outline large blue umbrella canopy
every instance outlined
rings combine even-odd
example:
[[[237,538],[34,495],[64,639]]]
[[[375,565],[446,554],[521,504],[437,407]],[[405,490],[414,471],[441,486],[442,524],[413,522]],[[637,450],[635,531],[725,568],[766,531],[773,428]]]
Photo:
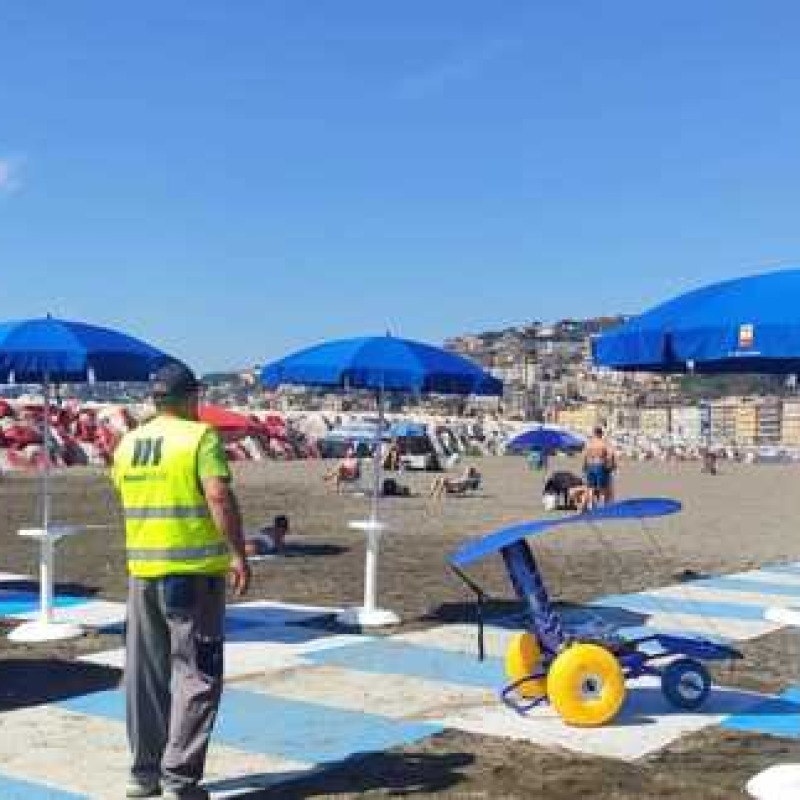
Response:
[[[120,380],[147,381],[154,371],[169,359],[167,355],[140,340],[110,329],[48,317],[0,323],[0,382],[42,383],[44,399],[44,442],[49,445],[49,407],[50,387],[52,383]],[[53,570],[52,539],[50,535],[50,458],[46,454],[42,471],[41,510],[41,527],[45,534],[41,539],[40,571],[42,576],[40,592],[40,615],[37,621],[22,626],[14,633],[20,641],[39,641],[72,637],[81,633],[79,628],[52,623]]]
[[[800,269],[779,271],[717,283],[681,295],[637,316],[593,341],[593,358],[596,365],[622,370],[658,372],[737,373],[746,372],[788,374],[800,372]]]
[[[285,384],[426,393],[502,396],[502,382],[490,375],[474,363],[460,356],[424,343],[390,336],[377,336],[330,341],[295,353],[266,366],[262,372],[262,380],[269,388]]]
[[[82,382],[92,379],[100,381],[146,381],[159,366],[170,358],[165,353],[138,339],[113,330],[83,323],[47,317],[0,323],[0,381],[7,382],[13,380],[18,383],[57,382]]]
[[[431,345],[387,335],[331,341],[298,352],[266,366],[260,375],[264,384],[272,388],[285,384],[372,390],[377,393],[379,426],[383,419],[383,394],[387,391],[468,395],[502,395],[503,384],[469,360]],[[382,489],[382,465],[378,432],[375,439],[371,519],[362,524],[368,536],[365,563],[364,599],[362,607],[345,612],[342,619],[349,624],[370,625],[396,624],[400,619],[392,613],[377,608],[376,592],[378,549],[378,533],[383,527],[378,518],[379,499]]]
[[[583,448],[586,442],[569,432],[560,429],[542,426],[525,432],[511,440],[507,445],[507,450],[532,450],[555,451],[559,450],[568,451],[579,450]]]

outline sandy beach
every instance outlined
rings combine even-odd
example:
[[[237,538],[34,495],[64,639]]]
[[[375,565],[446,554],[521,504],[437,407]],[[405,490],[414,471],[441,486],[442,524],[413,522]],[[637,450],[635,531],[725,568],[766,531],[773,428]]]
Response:
[[[713,576],[800,559],[798,466],[723,464],[719,476],[701,475],[699,464],[624,462],[618,478],[618,497],[665,496],[681,500],[684,512],[657,522],[565,530],[537,544],[536,551],[555,600],[568,605],[605,595],[673,584],[688,570]],[[365,796],[443,794],[455,797],[737,798],[747,777],[798,746],[789,740],[729,732],[713,727],[700,734],[684,737],[652,757],[630,764],[579,756],[519,742],[447,732],[417,745],[348,762],[319,777],[280,789],[279,797]],[[523,458],[501,457],[474,460],[484,476],[479,492],[439,503],[426,496],[433,475],[407,472],[399,478],[413,490],[410,498],[386,498],[382,507],[391,532],[384,539],[380,562],[379,597],[382,604],[400,613],[405,631],[470,618],[467,592],[446,568],[445,559],[462,541],[507,523],[543,516],[540,499],[544,473],[530,471]],[[247,527],[252,529],[281,512],[291,517],[293,553],[255,564],[252,598],[337,606],[360,603],[363,582],[363,540],[346,522],[365,517],[369,501],[362,496],[332,494],[322,481],[325,462],[267,462],[236,465],[236,484]],[[59,472],[54,481],[54,517],[60,521],[100,526],[62,543],[58,556],[58,582],[109,599],[123,599],[125,592],[122,527],[117,502],[104,472],[82,469]],[[772,693],[784,689],[795,677],[799,646],[790,633],[778,633],[745,643],[746,661],[723,669],[718,678],[727,685]],[[2,571],[34,575],[35,549],[15,532],[33,520],[38,484],[34,475],[5,474],[0,482]],[[3,708],[13,707],[23,689],[19,662],[63,659],[112,646],[105,636],[92,635],[55,647],[21,647],[0,638]],[[473,571],[501,606],[512,596],[498,558]],[[579,462],[564,458],[550,467],[579,470]]]

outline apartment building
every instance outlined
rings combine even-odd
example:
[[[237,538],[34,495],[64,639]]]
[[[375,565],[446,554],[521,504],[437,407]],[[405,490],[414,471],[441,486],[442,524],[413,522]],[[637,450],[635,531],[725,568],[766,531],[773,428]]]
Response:
[[[781,437],[781,441],[784,445],[791,446],[800,446],[800,399],[795,400],[785,400],[782,404]]]
[[[739,404],[739,398],[726,398],[712,401],[709,406],[709,417],[711,437],[714,442],[732,444],[736,441],[736,428],[737,408]]]
[[[577,406],[558,409],[555,414],[555,422],[564,427],[585,435],[590,435],[597,426],[605,427],[609,418],[609,409],[605,405],[590,403],[584,403]]]
[[[695,444],[701,441],[703,437],[703,411],[700,406],[675,406],[670,409],[671,415],[671,432],[686,442]]]
[[[645,407],[640,410],[640,419],[639,430],[643,435],[654,438],[658,438],[669,432],[670,424],[670,413],[667,407],[658,406],[656,407]]]
[[[782,419],[782,404],[780,400],[773,398],[764,398],[757,402],[757,445],[778,445],[781,441]]]
[[[734,413],[734,440],[736,444],[747,446],[757,445],[758,441],[758,410],[757,406],[754,402],[742,400],[735,406]]]

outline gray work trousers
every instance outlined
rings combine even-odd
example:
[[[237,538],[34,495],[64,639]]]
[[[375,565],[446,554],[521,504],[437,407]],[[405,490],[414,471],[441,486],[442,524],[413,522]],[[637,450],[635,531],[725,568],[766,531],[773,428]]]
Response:
[[[194,575],[157,578],[130,578],[126,635],[126,661],[125,678],[128,738],[132,757],[131,776],[140,783],[149,785],[160,781],[165,788],[179,791],[197,784],[202,779],[209,740],[222,694],[225,581],[223,577]]]

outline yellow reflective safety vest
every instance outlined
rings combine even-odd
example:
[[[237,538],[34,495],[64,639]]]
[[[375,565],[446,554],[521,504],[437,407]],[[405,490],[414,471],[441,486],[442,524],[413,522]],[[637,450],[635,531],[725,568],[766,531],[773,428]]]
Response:
[[[117,448],[114,458],[114,480],[124,505],[128,570],[132,576],[146,578],[177,574],[196,574],[217,575],[226,573],[231,563],[227,542],[214,523],[201,487],[198,471],[198,451],[201,440],[210,427],[206,424],[169,417],[158,418],[126,434]]]

